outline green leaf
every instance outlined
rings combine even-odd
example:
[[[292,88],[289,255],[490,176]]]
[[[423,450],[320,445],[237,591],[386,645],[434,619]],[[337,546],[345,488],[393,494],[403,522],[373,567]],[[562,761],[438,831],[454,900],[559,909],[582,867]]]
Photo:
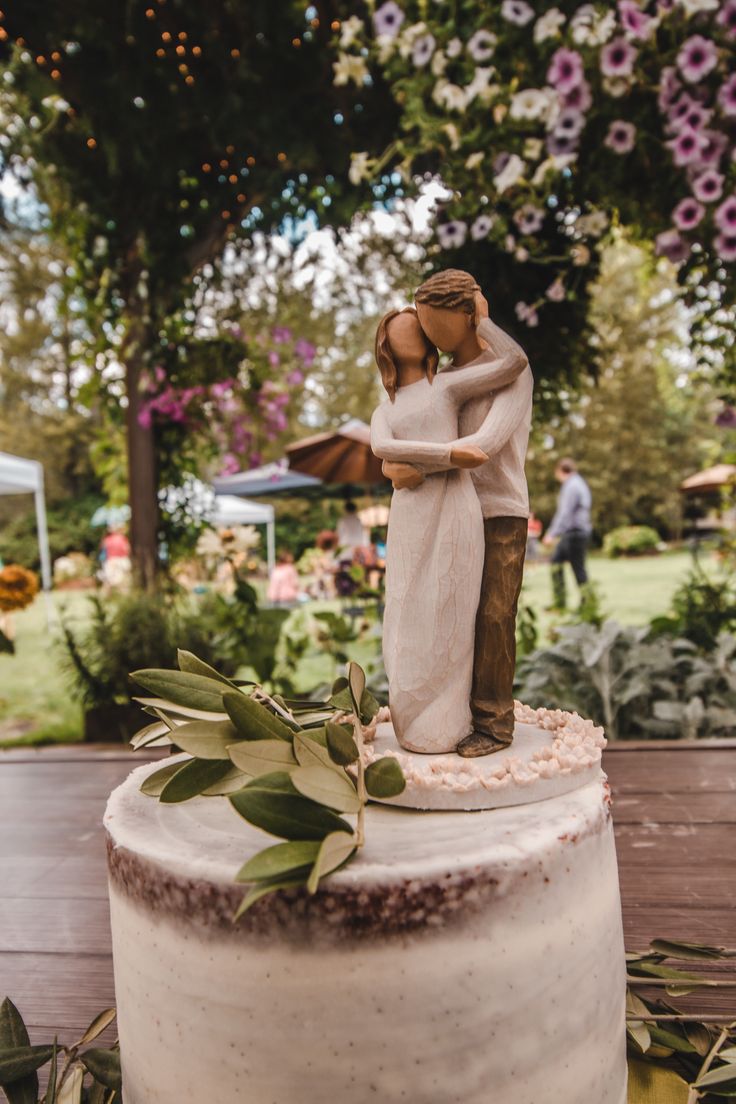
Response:
[[[231,721],[208,722],[195,721],[178,726],[172,738],[174,743],[184,751],[200,759],[219,760],[228,758],[228,746],[234,743],[238,738],[236,730]]]
[[[401,768],[397,760],[390,756],[385,756],[373,762],[365,770],[365,783],[368,794],[375,798],[388,798],[396,796],[403,792],[406,786],[406,782]]]
[[[90,1049],[80,1056],[82,1063],[96,1080],[110,1089],[120,1090],[122,1085],[120,1055],[118,1049]]]
[[[711,1092],[716,1091],[714,1087],[722,1091],[727,1089],[730,1092],[736,1089],[736,1071],[732,1063],[730,1063],[711,1069],[694,1083],[695,1087],[699,1089],[706,1088]]]
[[[116,1018],[116,1008],[109,1008],[96,1016],[90,1024],[83,1035],[74,1046],[77,1049],[90,1043],[102,1033]]]
[[[241,738],[249,740],[278,739],[291,741],[293,732],[282,720],[278,718],[264,706],[243,693],[226,691],[223,697],[223,704]]]
[[[723,1060],[732,1063],[736,1063],[736,1047],[728,1047],[718,1051],[718,1057]],[[702,1027],[702,1025],[698,1025],[696,1026]]]
[[[295,878],[289,880],[261,883],[253,887],[245,896],[233,918],[236,921],[258,901],[263,897],[280,890],[289,889],[299,887],[305,884],[303,878]]]
[[[329,722],[326,726],[326,733],[327,745],[330,757],[335,763],[341,766],[346,766],[358,760],[359,751],[351,734],[344,726]]]
[[[225,712],[224,708],[219,708],[215,711],[192,708],[181,705],[176,705],[162,698],[152,698],[134,697],[133,700],[141,704],[145,712],[159,717],[159,719],[167,721],[171,724],[171,718],[190,720],[221,721]]]
[[[354,713],[355,709],[350,689],[347,685],[347,680],[338,680],[336,686],[342,681],[345,687],[333,693],[329,703],[333,708],[342,712]],[[379,704],[373,695],[366,688],[361,698],[360,712],[361,720],[365,723],[369,722],[379,710]]]
[[[289,774],[285,772],[276,772],[256,779],[241,790],[229,797],[231,804],[244,819],[271,834],[289,840],[321,840],[332,831],[351,831],[350,826],[332,811],[301,795],[292,784]]]
[[[49,1070],[47,1088],[44,1100],[44,1104],[56,1104],[57,1068],[58,1044],[57,1037],[54,1040],[54,1049],[51,1060]]]
[[[197,657],[192,653],[186,650],[178,649],[177,654],[177,660],[181,671],[196,674],[219,681],[230,687],[235,687],[235,683],[230,680],[208,664]]]
[[[634,1058],[629,1060],[628,1104],[687,1104],[689,1091],[688,1086],[673,1070]]]
[[[712,1034],[704,1024],[692,1022],[684,1022],[683,1027],[686,1036],[696,1051],[701,1057],[705,1057],[708,1053],[714,1041]],[[725,1051],[720,1051],[719,1056],[723,1057]]]
[[[213,760],[193,759],[188,762],[166,783],[161,792],[159,799],[162,803],[178,803],[199,795],[202,791],[223,778],[230,768],[230,760]]]
[[[146,795],[158,797],[171,778],[186,764],[181,761],[168,762],[164,767],[160,768],[147,776],[142,783],[139,790]]]
[[[139,685],[165,701],[172,704],[201,710],[219,712],[223,712],[223,683],[217,679],[197,674],[174,670],[143,669],[133,672],[130,677]]]
[[[162,721],[157,721],[140,729],[129,741],[131,747],[136,750],[142,747],[154,745],[163,746],[172,742],[169,736],[170,729],[168,724]]]
[[[320,766],[301,766],[292,772],[291,778],[296,789],[306,797],[339,812],[356,813],[360,810],[362,803],[352,782],[342,770],[333,765],[329,767]]]
[[[242,882],[281,879],[288,874],[292,874],[298,871],[306,873],[315,861],[322,845],[317,841],[295,840],[270,847],[262,851],[246,862],[235,877],[235,881]]]
[[[299,765],[304,767],[319,766],[333,770],[337,769],[330,756],[326,744],[326,737],[324,744],[302,733],[296,733],[294,737],[294,752]]]
[[[649,944],[652,950],[671,958],[693,961],[719,959],[730,957],[729,953],[722,948],[706,945],[668,940],[656,939]]]
[[[201,791],[201,796],[219,796],[228,795],[239,790],[250,781],[250,776],[244,773],[232,765],[225,775],[217,782]]]
[[[19,1047],[30,1047],[30,1039],[22,1017],[17,1008],[9,998],[5,998],[0,1008],[0,1052],[7,1049]],[[37,1074],[34,1070],[25,1077],[5,1086],[4,1090],[9,1104],[36,1104],[38,1099],[39,1083]]]
[[[352,833],[348,834],[340,831],[329,834],[322,842],[307,883],[307,891],[313,895],[317,890],[321,878],[334,871],[348,861],[355,851],[357,846],[356,836]]]
[[[252,778],[293,768],[298,764],[290,743],[280,739],[263,739],[261,740],[246,740],[231,744],[228,750],[230,758],[239,769]]]
[[[366,678],[363,669],[357,664],[352,661],[348,663],[347,673],[348,685],[352,702],[353,709],[356,714],[360,714],[361,703],[364,692],[366,688]]]
[[[41,1045],[39,1046],[23,1046],[0,1049],[0,1087],[22,1079],[35,1071],[49,1061],[55,1049],[52,1045]]]
[[[646,1053],[651,1045],[651,1038],[648,1025],[644,1022],[627,1020],[627,1034],[642,1053]],[[626,995],[626,1013],[639,1014],[645,1016],[649,1016],[649,1009],[644,1003],[632,990],[627,988]]]
[[[84,1067],[77,1063],[70,1070],[57,1094],[57,1100],[56,1104],[81,1104],[84,1074]]]
[[[686,1038],[681,1035],[677,1034],[673,1031],[661,1028],[655,1024],[651,1024],[649,1029],[652,1041],[660,1045],[682,1053],[688,1053],[692,1054],[696,1053],[696,1049]]]

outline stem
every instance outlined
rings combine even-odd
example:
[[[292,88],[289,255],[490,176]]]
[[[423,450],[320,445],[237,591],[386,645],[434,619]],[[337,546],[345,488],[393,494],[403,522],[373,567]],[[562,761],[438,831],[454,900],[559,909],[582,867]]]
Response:
[[[362,722],[356,711],[354,723],[354,734],[358,750],[358,756],[357,767],[358,771],[357,782],[357,791],[361,804],[357,819],[356,834],[358,847],[363,847],[365,840],[365,812],[367,801],[367,793],[365,783],[365,766],[363,757],[364,749],[364,738]]]
[[[719,1037],[705,1058],[696,1079],[697,1082],[707,1073],[712,1063],[723,1043],[729,1035],[729,1027],[723,1026]],[[691,1086],[689,1090],[687,1104],[697,1104],[697,1101],[701,1098],[701,1094],[699,1090]]]
[[[722,1015],[713,1015],[681,1014],[673,1015],[669,1014],[663,1015],[656,1014],[644,1015],[638,1013],[627,1014],[626,1021],[663,1022],[675,1022],[710,1023],[723,1027],[724,1020]],[[723,1029],[727,1031],[731,1031],[732,1024]]]
[[[696,987],[704,986],[726,988],[736,988],[736,979],[718,980],[705,978],[693,979],[651,979],[640,976],[627,976],[627,985],[670,987],[682,988],[691,986]]]

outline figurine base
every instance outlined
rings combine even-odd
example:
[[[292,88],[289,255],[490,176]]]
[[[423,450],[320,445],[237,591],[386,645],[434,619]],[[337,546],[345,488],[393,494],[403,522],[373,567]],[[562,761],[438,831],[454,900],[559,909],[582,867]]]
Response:
[[[366,764],[390,754],[399,761],[406,779],[406,789],[397,797],[385,799],[384,803],[413,809],[467,811],[505,807],[536,802],[568,793],[600,777],[602,748],[606,745],[602,730],[575,714],[518,708],[513,743],[509,748],[487,756],[469,759],[451,753],[427,755],[399,748],[391,723],[378,724],[374,742],[365,747]],[[529,717],[527,721],[518,720],[519,712]]]

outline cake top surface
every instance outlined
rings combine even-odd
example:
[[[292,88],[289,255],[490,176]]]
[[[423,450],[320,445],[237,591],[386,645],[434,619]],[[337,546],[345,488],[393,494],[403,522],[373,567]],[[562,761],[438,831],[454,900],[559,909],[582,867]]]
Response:
[[[403,879],[435,879],[482,868],[501,878],[531,864],[561,839],[573,839],[593,831],[607,814],[607,786],[600,770],[597,777],[573,791],[531,804],[473,812],[423,812],[370,804],[366,814],[366,845],[350,865],[330,877],[330,882],[351,886]],[[110,797],[103,821],[115,848],[122,848],[176,876],[230,884],[245,861],[277,840],[243,820],[224,797],[198,797],[181,804],[165,804],[140,792],[140,784],[160,763],[149,763],[135,769]]]

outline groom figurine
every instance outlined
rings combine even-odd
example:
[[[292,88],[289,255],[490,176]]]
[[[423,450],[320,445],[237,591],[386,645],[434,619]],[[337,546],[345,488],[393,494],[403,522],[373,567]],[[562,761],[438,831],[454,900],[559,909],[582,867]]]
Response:
[[[524,465],[531,421],[533,378],[528,364],[516,381],[500,391],[468,401],[460,413],[459,431],[465,445],[476,444],[489,458],[471,472],[482,510],[484,522],[485,554],[481,595],[477,614],[471,704],[473,730],[456,748],[461,757],[483,756],[510,746],[514,729],[513,685],[516,651],[516,613],[522,581],[529,509]],[[459,371],[488,357],[500,357],[519,346],[495,326],[482,325],[488,314],[488,305],[471,274],[451,268],[433,275],[416,290],[415,301],[419,322],[430,341],[453,359],[446,371]],[[426,476],[443,469],[422,463],[413,464],[384,462],[383,471],[396,488],[413,488],[421,484]]]

